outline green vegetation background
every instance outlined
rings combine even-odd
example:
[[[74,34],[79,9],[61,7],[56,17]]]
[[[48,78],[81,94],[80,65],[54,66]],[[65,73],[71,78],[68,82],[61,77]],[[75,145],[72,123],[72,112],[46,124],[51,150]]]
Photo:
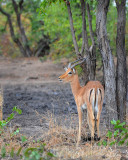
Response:
[[[33,1],[28,0],[24,2],[24,9],[22,15],[22,21],[25,28],[26,33],[29,40],[30,45],[34,51],[36,45],[39,41],[42,36],[45,35],[49,35],[50,39],[50,55],[49,55],[53,60],[63,58],[61,57],[71,58],[71,57],[75,58],[74,46],[73,45],[72,38],[69,21],[67,9],[66,5],[62,2],[50,3],[52,4],[44,9],[42,4],[41,6],[41,0]],[[1,18],[0,25],[0,54],[8,55],[15,58],[16,57],[21,55],[17,47],[12,41],[10,37],[9,28],[7,23],[6,22],[6,17],[4,16],[0,13],[0,20]],[[110,41],[111,48],[114,55],[116,55],[116,34],[117,14],[116,7],[112,1],[110,4],[107,19],[107,30]],[[76,2],[75,3],[71,3],[71,6],[73,17],[75,31],[79,47],[82,45],[82,19],[80,7],[80,3]],[[4,9],[10,13],[12,13],[13,22],[15,27],[15,31],[17,31],[17,37],[18,35],[16,20],[15,21],[16,17],[10,1],[6,0],[5,6],[4,4]],[[93,30],[96,37],[96,3],[92,3],[91,6],[92,22]],[[128,55],[128,21],[126,21],[126,52]],[[86,16],[87,28],[89,34],[89,29],[87,15]],[[127,9],[125,10],[127,11],[126,15],[128,18],[128,5],[126,5]],[[97,48],[97,58],[100,55]],[[91,44],[91,40],[89,40],[90,46]]]

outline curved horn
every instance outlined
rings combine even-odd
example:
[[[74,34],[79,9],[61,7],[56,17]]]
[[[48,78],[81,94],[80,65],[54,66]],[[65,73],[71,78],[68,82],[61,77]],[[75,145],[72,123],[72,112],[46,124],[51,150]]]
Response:
[[[79,59],[73,62],[71,62],[68,64],[68,68],[72,68],[72,66],[71,65],[81,60],[83,60],[83,58],[81,59]]]
[[[69,63],[68,66],[68,68],[71,68],[71,63]]]
[[[82,61],[71,66],[71,68],[75,68],[74,67],[81,64],[85,62],[87,58],[83,58],[76,61],[76,62],[81,60],[82,60]],[[75,63],[75,62],[74,62],[74,63]]]

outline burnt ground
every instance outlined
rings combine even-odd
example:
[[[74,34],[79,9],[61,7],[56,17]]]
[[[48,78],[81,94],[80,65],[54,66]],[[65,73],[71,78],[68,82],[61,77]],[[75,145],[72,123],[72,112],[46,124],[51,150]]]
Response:
[[[42,63],[39,59],[18,59],[14,60],[1,58],[0,61],[0,83],[3,87],[4,93],[4,103],[3,114],[5,119],[12,112],[12,108],[17,105],[22,111],[22,115],[17,115],[13,121],[13,123],[21,128],[21,133],[33,136],[34,135],[39,136],[42,132],[47,130],[49,125],[45,117],[52,114],[56,120],[59,117],[61,117],[61,122],[58,119],[58,123],[63,123],[68,126],[68,121],[70,121],[72,116],[75,116],[74,121],[74,126],[78,126],[78,119],[76,107],[74,99],[72,94],[71,89],[69,84],[64,84],[58,81],[58,76],[64,73],[63,67],[63,63],[55,64],[51,61],[47,61]],[[102,124],[105,114],[105,110],[103,107],[103,111],[101,119]]]
[[[16,115],[14,119],[10,124],[12,126],[16,126],[20,127],[20,132],[25,135],[30,136],[37,138],[47,133],[49,129],[49,124],[51,116],[58,125],[62,125],[68,128],[70,126],[77,130],[78,124],[78,117],[75,102],[72,94],[71,89],[69,84],[63,84],[58,81],[58,76],[64,73],[63,66],[65,63],[65,61],[56,64],[49,60],[42,62],[38,59],[33,58],[27,59],[17,59],[13,60],[0,57],[0,84],[2,85],[4,93],[4,105],[3,110],[4,120],[11,113],[14,106],[18,106],[22,111],[22,115]],[[102,110],[100,129],[101,127],[101,135],[104,136],[106,127],[105,123],[106,115],[106,111],[104,106]],[[89,133],[88,126],[86,132]]]

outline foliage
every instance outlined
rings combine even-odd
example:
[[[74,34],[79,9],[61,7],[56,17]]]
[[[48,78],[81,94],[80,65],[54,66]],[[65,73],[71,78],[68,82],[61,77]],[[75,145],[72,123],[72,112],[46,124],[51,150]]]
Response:
[[[9,122],[14,118],[15,114],[15,112],[19,114],[23,113],[22,112],[16,105],[13,109],[13,112],[9,115],[7,119],[5,120],[0,121],[0,135],[3,131],[4,127],[6,127]]]
[[[43,56],[45,49],[47,55],[49,51],[49,45],[50,41],[49,36],[44,34],[44,32],[43,27],[44,23],[41,16],[40,16],[36,10],[40,7],[41,0],[27,0],[23,1],[23,7],[20,12],[21,16],[21,18],[22,28],[23,26],[25,31],[26,37],[28,42],[25,45],[24,42],[22,42],[24,38],[21,37],[23,37],[23,33],[21,33],[21,31],[18,26],[18,23],[17,18],[15,13],[14,8],[12,1],[4,0],[4,3],[1,2],[0,5],[3,10],[7,13],[11,15],[12,23],[14,31],[15,37],[19,39],[24,47],[24,49],[27,44],[29,46],[31,50],[33,55],[35,55],[40,46],[42,47],[41,53]],[[3,47],[1,49],[0,47],[0,52],[4,52],[2,53],[6,55],[8,54],[14,57],[18,55],[19,54],[15,53],[20,51],[15,49],[19,48],[16,46],[18,45],[13,44],[13,42],[10,35],[10,30],[8,20],[6,16],[0,13],[0,20],[1,18],[0,27],[0,33],[1,39],[0,43]],[[17,6],[20,2],[20,0],[15,1],[17,4]],[[5,44],[4,40],[8,42],[8,44]],[[41,46],[44,44],[44,48]],[[6,47],[4,46],[8,45],[8,47]],[[42,45],[41,44],[42,41]]]
[[[45,0],[41,3],[40,12],[44,20],[44,29],[50,36],[53,41],[52,40],[51,49],[51,55],[54,59],[57,58],[66,57],[68,58],[73,57],[75,58],[73,42],[72,41],[72,37],[70,29],[69,19],[68,15],[67,8],[64,1],[58,1],[60,0],[52,1],[48,0],[48,1]],[[79,48],[82,46],[82,18],[80,5],[80,1],[76,1],[71,1],[71,6],[73,19],[75,31],[76,36]],[[94,3],[90,2],[92,4],[91,8],[92,14],[92,18],[93,16],[92,23],[93,29],[95,32],[96,28],[96,7]],[[89,34],[89,29],[88,20],[87,22],[87,30]],[[91,40],[89,36],[89,42],[91,45]],[[86,16],[86,21],[87,19],[87,14]]]
[[[47,151],[46,150],[45,146],[47,145],[39,141],[35,142],[36,143],[36,147],[31,147],[31,142],[30,144],[29,139],[25,138],[27,137],[22,135],[20,137],[20,145],[17,151],[13,146],[10,146],[9,141],[7,144],[7,142],[3,145],[0,148],[1,148],[1,152],[0,155],[2,158],[6,158],[6,156],[8,156],[13,157],[11,158],[17,157],[17,159],[32,160],[40,160],[42,159],[47,160],[51,159],[55,157],[51,152]],[[12,111],[13,111],[6,120],[0,121],[0,138],[5,139],[5,136],[7,131],[7,127],[10,122],[14,119],[16,113],[21,114],[22,112],[22,110],[15,106]],[[15,137],[19,135],[19,128],[18,128],[15,130],[10,134],[11,140],[17,138]],[[7,147],[9,146],[11,147],[10,152],[7,151]],[[27,147],[23,147],[27,145],[29,146]],[[34,141],[33,142],[34,144]]]
[[[111,146],[116,144],[120,146],[123,145],[127,145],[128,147],[128,124],[127,126],[125,122],[121,123],[120,124],[120,120],[115,121],[114,119],[112,122],[111,120],[111,123],[114,127],[114,131],[108,131],[108,132],[106,136],[108,140],[106,140],[108,141],[104,140],[101,142],[99,142],[99,145],[101,145],[101,144],[105,146],[109,145]]]
[[[68,17],[67,8],[64,0],[53,0],[55,1],[49,0],[43,0],[41,4],[40,9],[39,11],[42,16],[44,20],[44,29],[50,36],[52,40],[51,49],[51,55],[54,59],[57,58],[63,57],[63,56],[68,58],[73,56],[75,57],[73,45],[69,21]],[[116,33],[117,17],[117,13],[116,6],[113,0],[110,3],[109,10],[107,18],[107,28],[108,36],[110,40],[110,45],[112,49],[112,53],[116,56]],[[69,0],[70,2],[71,7],[73,16],[73,20],[74,24],[75,32],[78,42],[79,48],[82,44],[82,19],[80,7],[80,1],[76,0]],[[88,1],[90,0],[86,1],[90,4],[92,19],[92,25],[94,33],[96,39],[96,13],[97,1]],[[89,34],[89,28],[87,14],[86,12],[86,16],[87,30]],[[128,24],[126,22],[126,43],[128,40],[127,32],[128,28]],[[99,60],[99,52],[97,48],[97,57]],[[89,36],[89,42],[91,45],[91,41]],[[126,12],[126,16],[128,16],[128,12]],[[128,8],[126,4],[126,6],[126,11]],[[126,47],[126,52],[128,49],[126,45]]]

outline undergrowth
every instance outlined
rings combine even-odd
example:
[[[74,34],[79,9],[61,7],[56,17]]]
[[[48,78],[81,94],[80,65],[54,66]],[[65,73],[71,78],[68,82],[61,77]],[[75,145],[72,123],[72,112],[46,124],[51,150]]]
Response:
[[[106,135],[99,141],[101,142],[96,142],[92,145],[93,144],[89,141],[85,141],[77,147],[76,146],[77,135],[76,128],[74,129],[70,123],[68,127],[68,128],[63,125],[60,124],[58,125],[53,116],[46,117],[47,122],[49,123],[49,127],[48,132],[43,135],[39,140],[34,140],[33,136],[29,138],[25,136],[20,134],[20,130],[21,129],[16,126],[10,128],[9,123],[15,118],[16,114],[22,114],[22,112],[18,107],[14,107],[12,112],[8,118],[6,120],[0,121],[0,158],[7,159],[11,158],[16,160],[20,159],[27,160],[46,160],[57,159],[61,160],[66,159],[76,159],[81,157],[81,159],[90,159],[95,157],[95,159],[107,159],[119,160],[121,158],[121,154],[119,152],[116,148],[118,145],[127,147],[128,143],[128,127],[125,122],[121,123],[120,123],[119,119],[118,121],[114,121],[110,122],[114,125],[114,131],[108,131]],[[72,120],[73,122],[73,118],[72,116]]]
[[[23,112],[19,108],[15,106],[13,109],[13,112],[9,115],[7,119],[5,120],[0,121],[0,146],[1,152],[0,157],[5,159],[8,157],[17,159],[32,160],[47,160],[54,159],[55,157],[55,155],[50,152],[46,149],[46,144],[41,142],[42,141],[38,141],[40,140],[35,141],[32,139],[27,137],[20,134],[20,129],[15,126],[15,127],[10,129],[8,124],[13,120],[16,115],[16,114],[20,114]]]

